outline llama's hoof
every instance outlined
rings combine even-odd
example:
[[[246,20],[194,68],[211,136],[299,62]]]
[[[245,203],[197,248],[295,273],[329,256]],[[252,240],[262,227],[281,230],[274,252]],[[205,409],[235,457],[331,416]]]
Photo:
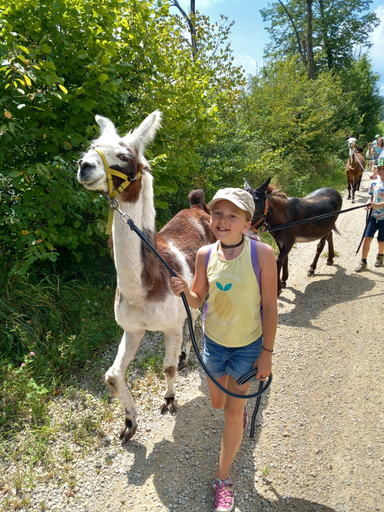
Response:
[[[327,266],[333,266],[333,260],[327,260],[326,263]]]
[[[164,398],[164,402],[161,407],[161,414],[164,414],[169,411],[172,414],[174,414],[176,410],[175,399],[172,395],[171,397],[166,397]]]
[[[186,351],[182,351],[179,357],[178,368],[179,371],[184,369],[187,365]]]
[[[128,442],[135,434],[137,429],[137,425],[136,421],[133,421],[126,418],[125,420],[125,424],[119,436],[121,440],[124,440],[124,442]]]
[[[307,277],[310,277],[314,275],[315,271],[311,268],[308,270]]]
[[[285,281],[281,281],[280,286],[281,289],[286,288],[286,282]]]
[[[352,198],[351,203],[354,204],[355,202],[354,198],[353,200]]]

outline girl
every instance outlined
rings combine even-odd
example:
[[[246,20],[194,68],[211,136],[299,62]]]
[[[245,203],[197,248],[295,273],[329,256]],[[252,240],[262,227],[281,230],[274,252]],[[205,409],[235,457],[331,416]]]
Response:
[[[255,208],[252,196],[244,190],[235,188],[226,188],[218,191],[208,206],[211,210],[211,228],[218,241],[214,245],[201,247],[196,255],[195,274],[191,290],[181,276],[171,278],[171,287],[174,294],[179,296],[183,291],[190,307],[197,308],[201,306],[208,291],[207,310],[204,325],[204,346],[203,359],[213,376],[227,389],[233,393],[245,395],[249,394],[251,382],[240,386],[236,382],[239,377],[257,367],[256,379],[264,381],[271,373],[273,348],[277,326],[277,269],[273,250],[266,244],[256,242],[258,260],[261,273],[261,291],[254,272],[251,259],[251,246],[249,238],[243,236],[250,227]],[[225,426],[223,431],[220,456],[213,484],[214,489],[213,512],[230,512],[234,506],[232,483],[229,472],[242,440],[246,419],[245,401],[225,394],[209,378],[207,379],[211,402],[215,409],[224,409]],[[263,319],[260,313],[261,300],[263,305]]]

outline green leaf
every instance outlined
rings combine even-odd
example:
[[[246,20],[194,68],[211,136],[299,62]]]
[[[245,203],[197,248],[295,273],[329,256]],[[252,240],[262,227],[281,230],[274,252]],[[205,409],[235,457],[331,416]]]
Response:
[[[87,111],[91,111],[94,107],[96,105],[94,101],[89,99],[88,99],[79,103],[79,104],[83,109]]]
[[[98,76],[98,81],[101,83],[105,83],[108,79],[109,78],[107,74],[105,73],[103,73]]]

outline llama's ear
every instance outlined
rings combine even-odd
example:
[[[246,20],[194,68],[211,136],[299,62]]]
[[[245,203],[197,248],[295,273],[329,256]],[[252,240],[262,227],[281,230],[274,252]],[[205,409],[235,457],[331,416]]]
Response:
[[[108,134],[117,135],[117,133],[113,123],[107,118],[100,116],[96,115],[95,117],[96,121],[100,128],[101,134],[102,135]]]
[[[256,190],[257,193],[263,195],[264,195],[271,180],[271,177],[269,177],[265,183],[258,188]]]
[[[139,153],[143,153],[145,148],[146,144],[150,142],[154,139],[156,132],[161,126],[162,114],[158,109],[149,115],[138,127],[131,132],[126,135],[123,140],[128,143],[133,145],[137,149]]]
[[[252,189],[245,178],[243,178],[244,184],[244,190],[248,191],[251,190],[252,190]]]

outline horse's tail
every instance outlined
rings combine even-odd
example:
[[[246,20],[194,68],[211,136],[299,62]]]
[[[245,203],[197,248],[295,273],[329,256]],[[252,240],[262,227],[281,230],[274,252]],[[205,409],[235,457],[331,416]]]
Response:
[[[341,234],[338,230],[336,226],[336,224],[333,228],[334,233],[335,231],[339,236],[343,236]]]
[[[210,211],[205,202],[204,190],[200,189],[196,189],[198,190],[193,190],[189,193],[188,198],[190,205],[191,208],[197,207],[209,214],[210,214]]]

